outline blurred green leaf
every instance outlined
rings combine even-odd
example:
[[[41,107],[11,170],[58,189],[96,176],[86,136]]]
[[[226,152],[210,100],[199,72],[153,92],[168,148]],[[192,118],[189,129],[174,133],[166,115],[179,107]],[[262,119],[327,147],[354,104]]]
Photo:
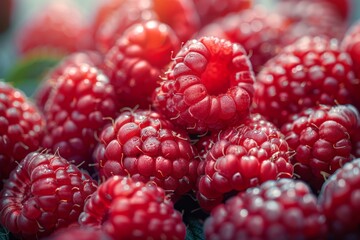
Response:
[[[0,240],[9,240],[9,233],[5,228],[0,225]]]

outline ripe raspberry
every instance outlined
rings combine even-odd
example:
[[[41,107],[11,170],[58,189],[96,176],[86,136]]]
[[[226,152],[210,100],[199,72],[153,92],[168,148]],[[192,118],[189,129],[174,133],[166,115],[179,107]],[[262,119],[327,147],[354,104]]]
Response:
[[[82,240],[93,240],[91,239],[100,240],[111,240],[110,236],[109,236],[102,231],[102,230],[89,227],[70,226],[66,228],[62,228],[56,231],[52,234],[44,239],[42,240],[67,240],[71,239]]]
[[[256,186],[268,180],[273,180],[281,178],[292,178],[293,168],[289,161],[289,147],[280,131],[271,123],[265,120],[258,114],[254,114],[242,124],[225,129],[212,136],[213,143],[206,152],[204,160],[199,164],[198,171],[199,176],[197,198],[201,207],[208,212],[228,197],[237,192],[243,191],[250,187]]]
[[[253,0],[221,0],[223,1],[215,0],[192,0],[194,3],[198,14],[199,14],[202,26],[203,26],[213,21],[218,18],[222,17],[230,13],[236,13],[240,12],[245,9],[249,9],[251,8],[253,4]]]
[[[171,54],[178,51],[180,47],[180,43],[177,36],[169,26],[157,21],[148,21],[133,25],[125,31],[115,45],[106,53],[104,63],[105,72],[110,79],[110,81],[116,90],[117,98],[122,106],[134,108],[137,104],[141,108],[148,109],[151,104],[152,93],[159,84],[160,76],[166,65],[171,62]]]
[[[86,203],[84,209],[79,218],[80,225],[99,228],[114,239],[185,239],[186,229],[181,216],[180,212],[176,211],[171,201],[166,197],[163,189],[153,184],[138,182],[129,177],[112,176],[100,185],[97,190]]]
[[[117,113],[117,106],[115,92],[113,88],[109,83],[108,78],[97,69],[86,64],[81,64],[80,66],[68,67],[63,75],[58,78],[55,85],[53,86],[49,97],[45,104],[44,113],[47,123],[47,133],[42,143],[42,146],[49,149],[53,152],[57,152],[63,157],[76,164],[85,163],[85,169],[92,161],[92,153],[94,148],[97,143],[97,136],[102,129],[102,127],[108,123],[110,118],[114,118]]]
[[[71,164],[66,160],[58,156],[42,153],[32,152],[27,155],[11,173],[10,177],[6,182],[0,196],[0,223],[15,235],[27,239],[33,239],[42,237],[50,234],[57,229],[65,227],[74,222],[76,222],[83,208],[85,200],[95,191],[97,186],[95,181],[90,178],[90,176],[80,171],[76,166]]]
[[[330,231],[330,235],[334,237],[334,239],[358,239],[360,235],[359,227],[360,225],[360,217],[359,219],[360,208],[359,204],[360,200],[360,159],[358,158],[352,161],[347,163],[330,176],[324,184],[319,195],[319,204],[323,209],[324,214],[325,214]]]
[[[10,172],[17,166],[17,162],[20,162],[29,152],[37,150],[40,148],[40,144],[44,135],[45,127],[45,121],[39,110],[35,106],[25,95],[23,92],[8,84],[0,81],[0,167],[0,190],[2,185],[2,181],[8,177]]]
[[[91,46],[91,42],[88,36],[90,31],[87,29],[85,19],[78,6],[77,6],[71,1],[53,1],[48,4],[40,11],[26,22],[19,31],[18,42],[18,49],[21,54],[24,54],[30,51],[40,48],[48,48],[67,53],[87,49]]]
[[[325,217],[317,203],[317,199],[306,184],[300,181],[291,179],[281,179],[277,181],[272,180],[264,183],[261,186],[252,188],[231,198],[224,204],[217,206],[211,213],[211,215],[205,222],[204,228],[206,239],[227,239],[231,240],[240,239],[261,239],[265,240],[280,239],[325,239],[327,230]]]
[[[193,39],[187,42],[176,56],[164,80],[155,91],[153,98],[153,106],[176,124],[184,128],[190,133],[203,133],[209,130],[219,130],[229,125],[240,121],[248,116],[253,94],[254,75],[251,64],[245,51],[242,46],[223,39],[212,37],[203,37],[199,39]]]
[[[351,25],[347,31],[344,38],[341,43],[341,48],[342,50],[347,52],[351,57],[353,61],[353,69],[355,73],[356,77],[360,79],[360,20]]]
[[[353,149],[353,137],[357,128],[359,128],[360,122],[359,112],[351,105],[328,106],[322,105],[321,106],[307,109],[298,114],[294,114],[289,118],[289,122],[284,124],[281,129],[290,147],[294,152],[291,160],[294,165],[295,173],[302,179],[310,184],[314,190],[318,191],[326,178],[333,173],[345,163],[354,159],[353,152],[357,149]]]
[[[94,153],[94,157],[98,164],[100,177],[106,179],[114,175],[129,176],[136,180],[145,182],[152,181],[172,195],[173,200],[177,200],[181,196],[193,189],[196,184],[198,160],[195,159],[195,150],[191,144],[186,132],[176,128],[167,120],[162,116],[154,111],[142,110],[131,111],[123,111],[115,120],[113,124],[106,127],[102,132],[100,136],[100,143],[97,147]]]
[[[65,72],[67,67],[75,67],[80,66],[83,64],[87,64],[91,66],[97,67],[101,67],[103,60],[103,56],[97,52],[93,51],[84,51],[82,52],[77,52],[70,54],[63,59],[62,59],[60,63],[56,66],[46,75],[41,83],[38,87],[34,95],[35,102],[40,109],[43,110],[45,106],[45,104],[49,97],[52,89],[56,83],[57,79]]]
[[[282,36],[286,31],[289,25],[288,19],[281,15],[267,9],[262,5],[257,5],[250,9],[242,11],[238,13],[229,14],[212,22],[201,29],[198,35],[201,36],[215,36],[220,38],[224,38],[233,42],[241,44],[251,56],[250,59],[255,71],[258,72],[266,61],[275,55],[279,50]]]
[[[352,70],[352,62],[350,57],[347,53],[340,51],[337,41],[318,37],[303,37],[294,43],[286,47],[277,55],[266,63],[264,67],[257,76],[257,80],[255,84],[254,103],[255,111],[260,113],[279,126],[287,119],[289,114],[298,113],[303,109],[315,106],[319,104],[331,105],[352,103],[356,103],[356,97],[360,91],[360,82],[356,79]]]

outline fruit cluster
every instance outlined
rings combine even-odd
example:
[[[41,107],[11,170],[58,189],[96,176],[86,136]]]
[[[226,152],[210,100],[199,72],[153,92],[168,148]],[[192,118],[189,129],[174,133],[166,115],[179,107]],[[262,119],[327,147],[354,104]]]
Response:
[[[89,23],[77,5],[65,0],[51,3],[20,28],[16,40],[19,57],[25,59],[56,55],[62,58],[49,70],[38,72],[41,80],[32,96],[25,94],[19,86],[5,81],[0,82],[0,224],[8,233],[6,239],[200,239],[360,239],[360,22],[349,24],[351,2],[342,0],[279,0],[272,9],[252,0],[109,0],[100,3]]]

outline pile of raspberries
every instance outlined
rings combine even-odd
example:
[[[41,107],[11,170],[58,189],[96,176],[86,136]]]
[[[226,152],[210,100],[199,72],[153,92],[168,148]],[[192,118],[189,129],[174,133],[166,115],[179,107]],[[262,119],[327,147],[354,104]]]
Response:
[[[19,59],[29,59],[54,53],[62,58],[56,65],[42,74],[34,94],[26,95],[23,90],[5,79],[0,82],[0,224],[6,233],[5,239],[87,240],[138,239],[195,239],[194,220],[198,223],[197,239],[224,240],[360,239],[360,22],[350,22],[352,5],[351,0],[278,0],[270,7],[261,1],[241,0],[112,0],[100,2],[90,17],[86,17],[80,6],[66,0],[50,2],[16,31],[15,42]]]

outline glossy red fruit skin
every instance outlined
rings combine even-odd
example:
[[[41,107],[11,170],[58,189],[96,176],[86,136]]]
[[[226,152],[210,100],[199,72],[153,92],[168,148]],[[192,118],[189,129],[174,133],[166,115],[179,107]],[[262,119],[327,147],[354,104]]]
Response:
[[[255,79],[251,64],[246,52],[241,45],[233,43],[224,39],[213,37],[201,37],[203,38],[189,40],[175,57],[163,81],[160,82],[160,86],[155,90],[153,98],[153,104],[154,108],[163,114],[175,124],[190,133],[201,134],[209,131],[221,129],[231,124],[241,121],[249,115],[249,110],[252,100],[253,90],[253,86]]]
[[[152,95],[155,88],[159,86],[160,77],[168,64],[171,62],[171,57],[180,49],[180,42],[176,34],[168,25],[155,20],[134,24],[125,31],[114,46],[106,53],[104,61],[104,70],[110,80],[116,91],[117,98],[120,106],[132,108],[136,106],[140,108],[148,109],[151,105]]]
[[[158,186],[163,188],[171,197],[174,201],[195,188],[195,184],[197,179],[197,168],[199,161],[196,157],[196,153],[195,149],[191,144],[186,132],[177,128],[162,115],[152,110],[136,110],[134,111],[124,111],[116,118],[112,124],[105,127],[100,136],[100,142],[97,146],[94,155],[99,173],[100,179],[106,179],[114,175],[126,176],[130,176],[135,180],[144,182],[151,181],[155,182]]]
[[[254,103],[254,111],[260,113],[280,127],[290,114],[295,114],[306,108],[312,107],[321,104],[327,105],[348,104],[354,104],[358,103],[358,93],[360,90],[360,83],[355,77],[352,67],[353,64],[349,55],[339,49],[338,40],[319,37],[309,37],[305,36],[294,43],[286,47],[277,55],[267,62],[257,76],[257,80],[255,84]]]
[[[83,208],[85,200],[96,190],[97,184],[89,175],[80,171],[76,166],[71,164],[64,158],[50,154],[44,153],[32,152],[27,155],[11,173],[0,194],[0,223],[14,235],[26,239],[32,239],[49,235],[54,231],[70,224],[76,222]]]
[[[79,218],[79,222],[82,226],[86,226],[102,230],[114,239],[142,239],[147,238],[159,239],[163,238],[170,239],[185,239],[186,228],[182,220],[180,212],[176,211],[171,201],[167,198],[163,189],[150,182],[148,183],[139,182],[129,177],[112,176],[99,185],[98,189],[88,200]]]
[[[231,198],[226,202],[213,209],[209,218],[205,220],[204,229],[206,239],[262,239],[266,240],[277,239],[326,239],[327,228],[326,224],[326,220],[321,208],[317,204],[317,197],[313,194],[308,186],[302,181],[290,179],[281,179],[276,181],[272,180],[264,183],[258,187],[251,188]]]
[[[92,158],[93,151],[98,141],[97,137],[100,133],[103,127],[110,122],[118,113],[116,97],[115,92],[108,79],[99,69],[86,64],[67,68],[64,74],[56,80],[56,84],[52,87],[50,95],[45,104],[43,112],[47,122],[46,129],[47,133],[42,142],[43,147],[54,153],[58,153],[63,157],[77,165],[81,164],[82,168],[90,170],[93,163]]]
[[[321,106],[307,109],[297,114],[292,115],[287,123],[282,126],[281,130],[285,137],[293,154],[290,161],[294,164],[295,175],[309,184],[315,192],[319,191],[322,185],[327,178],[346,163],[353,160],[357,150],[354,143],[360,124],[360,119],[358,111],[351,105],[328,106],[322,105]]]
[[[235,193],[243,191],[251,187],[257,186],[268,180],[276,180],[282,178],[291,178],[293,175],[293,166],[290,162],[290,149],[283,135],[278,128],[258,114],[253,114],[242,124],[236,125],[222,130],[217,133],[213,133],[206,142],[211,142],[211,145],[205,147],[204,151],[199,150],[203,158],[199,165],[198,169],[197,198],[202,209],[209,212],[219,204]]]
[[[100,229],[99,229],[88,227],[80,226],[77,222],[76,226],[69,226],[65,228],[62,228],[56,231],[47,237],[42,240],[67,240],[71,239],[84,240],[89,240],[93,239],[100,240],[111,240],[111,238]]]
[[[350,26],[349,27],[341,43],[341,48],[342,50],[347,52],[351,57],[353,61],[353,69],[357,78],[360,79],[360,27],[360,21],[356,21]]]
[[[2,185],[4,180],[8,178],[9,174],[26,155],[41,148],[41,142],[45,133],[45,120],[39,109],[35,105],[22,91],[5,82],[0,82],[0,167],[0,188]]]

